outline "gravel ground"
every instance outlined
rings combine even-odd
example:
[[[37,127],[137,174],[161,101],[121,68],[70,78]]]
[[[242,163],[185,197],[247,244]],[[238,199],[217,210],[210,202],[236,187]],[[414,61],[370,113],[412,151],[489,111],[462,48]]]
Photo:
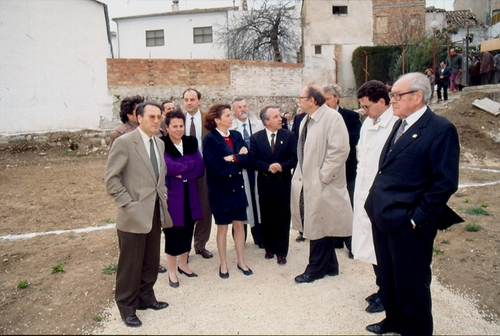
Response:
[[[149,310],[136,312],[144,324],[139,328],[129,328],[124,325],[115,304],[109,306],[101,329],[93,333],[98,334],[267,334],[271,335],[286,334],[317,334],[356,335],[371,334],[365,331],[366,325],[378,322],[384,318],[385,313],[368,314],[364,310],[367,305],[364,298],[376,290],[372,266],[359,261],[348,259],[346,249],[337,250],[340,267],[340,276],[329,277],[307,284],[295,284],[294,277],[303,272],[307,263],[309,242],[295,243],[296,231],[291,231],[290,249],[287,264],[283,266],[277,265],[276,259],[264,260],[264,250],[257,248],[250,236],[246,246],[246,261],[255,273],[247,278],[236,267],[236,254],[232,240],[228,235],[228,258],[230,277],[227,281],[218,277],[218,256],[215,241],[215,226],[207,248],[214,253],[214,258],[206,260],[197,255],[190,255],[190,268],[200,276],[192,279],[179,274],[180,287],[176,289],[169,287],[167,274],[160,274],[155,289],[157,299],[168,302],[170,306],[166,310],[157,311]],[[471,301],[445,288],[434,278],[431,286],[433,299],[434,331],[435,335],[500,335],[500,324],[486,322]],[[161,257],[165,263],[165,257],[163,253]]]

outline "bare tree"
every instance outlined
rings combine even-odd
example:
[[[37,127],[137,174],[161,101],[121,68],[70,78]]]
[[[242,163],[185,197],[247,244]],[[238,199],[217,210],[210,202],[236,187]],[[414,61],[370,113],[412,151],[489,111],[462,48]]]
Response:
[[[290,2],[280,2],[276,5],[269,4],[270,1],[264,0],[260,9],[252,9],[248,11],[236,12],[234,16],[224,28],[220,26],[216,28],[216,32],[217,36],[216,43],[226,49],[227,54],[229,59],[237,59],[256,60],[280,62],[292,62],[296,60],[296,56],[301,44],[300,39],[300,33],[298,29],[300,26],[300,19],[294,6],[289,6]]]

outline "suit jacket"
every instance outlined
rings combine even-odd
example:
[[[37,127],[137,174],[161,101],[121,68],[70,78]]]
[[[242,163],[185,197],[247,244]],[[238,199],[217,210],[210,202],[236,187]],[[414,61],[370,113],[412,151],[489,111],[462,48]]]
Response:
[[[258,173],[257,179],[259,195],[271,197],[283,197],[290,198],[291,178],[291,170],[297,165],[296,146],[295,135],[290,131],[283,129],[278,130],[275,139],[275,147],[274,154],[271,150],[270,143],[268,140],[266,130],[264,129],[252,135],[250,139],[251,145],[250,147],[251,161]],[[274,174],[269,171],[269,166],[274,163],[279,163],[282,167],[282,172],[278,172]]]
[[[299,134],[300,125],[303,119],[307,114],[308,113],[301,113],[296,115],[295,114],[291,132],[292,131],[295,135],[296,142],[297,141],[300,139],[300,132]]]
[[[450,197],[458,188],[459,164],[460,147],[458,135],[455,126],[446,119],[435,114],[428,107],[426,112],[405,132],[397,142],[393,144],[395,134],[402,120],[397,121],[381,153],[378,172],[371,188],[365,204],[365,208],[371,221],[381,231],[385,233],[394,233],[406,225],[411,225],[412,218],[418,228],[428,234],[435,234],[436,229],[443,229],[462,220],[446,204]]]
[[[203,145],[203,158],[205,165],[209,196],[210,207],[213,213],[218,213],[230,211],[237,209],[246,208],[248,204],[245,192],[242,172],[243,166],[247,164],[249,159],[249,154],[237,154],[242,147],[246,147],[246,143],[240,133],[236,131],[230,131],[230,137],[234,146],[234,150],[231,149],[218,131],[215,129],[204,138]],[[235,155],[237,162],[228,162],[223,159],[228,155]]]
[[[351,110],[345,109],[339,106],[338,112],[340,113],[343,118],[347,128],[349,135],[349,143],[350,149],[348,157],[346,163],[346,178],[347,182],[355,181],[356,176],[357,166],[356,147],[360,136],[361,122],[359,113]]]
[[[159,160],[160,167],[159,176],[157,180],[150,159],[138,128],[116,139],[109,153],[104,178],[107,192],[113,197],[118,208],[116,223],[116,228],[121,231],[140,234],[146,234],[151,231],[156,198],[159,198],[162,227],[167,228],[173,225],[168,211],[167,200],[167,190],[165,185],[166,167],[164,160]],[[161,157],[164,151],[164,144],[158,137],[153,137]]]
[[[451,70],[449,67],[445,66],[443,73],[441,73],[441,69],[440,66],[437,70],[436,75],[436,83],[439,84],[448,86],[450,83]],[[441,75],[445,76],[442,78],[440,78]]]

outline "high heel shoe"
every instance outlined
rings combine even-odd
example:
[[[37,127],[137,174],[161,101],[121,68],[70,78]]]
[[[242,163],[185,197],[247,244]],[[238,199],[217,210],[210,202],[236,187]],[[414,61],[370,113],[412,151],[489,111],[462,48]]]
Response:
[[[170,278],[169,276],[169,285],[173,288],[178,288],[179,286],[179,282],[177,281],[178,282],[173,282]]]
[[[188,273],[184,271],[178,267],[177,269],[180,274],[183,274],[187,276],[188,277],[198,277],[198,275],[196,273],[192,272],[193,273]]]
[[[238,269],[242,271],[245,276],[248,276],[253,274],[253,272],[248,266],[248,270],[245,270],[242,268],[237,264]]]
[[[219,274],[220,278],[225,279],[229,278],[229,272],[223,273],[221,271],[221,267],[219,267]]]

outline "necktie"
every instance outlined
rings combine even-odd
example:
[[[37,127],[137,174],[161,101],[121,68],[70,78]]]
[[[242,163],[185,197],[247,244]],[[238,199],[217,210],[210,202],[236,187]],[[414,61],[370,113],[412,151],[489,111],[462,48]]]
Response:
[[[397,131],[394,141],[395,144],[403,134],[404,132],[405,127],[407,124],[406,120],[403,120]]]
[[[380,118],[377,118],[373,119],[373,125],[375,125],[380,122]]]
[[[272,153],[274,153],[275,145],[275,133],[272,133],[271,136],[271,142],[270,144]]]
[[[154,172],[155,172],[156,180],[158,180],[159,176],[158,162],[157,159],[154,147],[154,144],[153,139],[151,139],[149,140],[150,144],[150,158]]]
[[[243,136],[244,140],[247,144],[248,148],[250,144],[250,142],[249,138],[250,138],[249,134],[246,128],[246,124],[244,124],[246,123],[242,124],[243,128]]]
[[[301,166],[302,168],[302,164],[304,155],[304,151],[305,143],[307,135],[307,127],[311,117],[308,115],[302,131],[301,136],[301,155],[302,159],[301,162]]]
[[[196,131],[194,121],[194,117],[191,117],[190,134],[188,135],[196,137]]]

